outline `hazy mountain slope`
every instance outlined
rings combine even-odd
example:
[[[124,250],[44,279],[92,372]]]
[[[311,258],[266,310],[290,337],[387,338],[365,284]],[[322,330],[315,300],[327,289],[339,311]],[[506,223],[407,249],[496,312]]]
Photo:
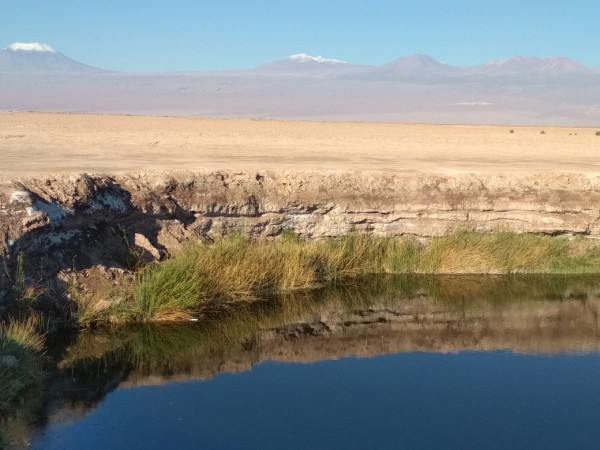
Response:
[[[46,44],[32,43],[16,43],[0,50],[0,72],[23,73],[82,73],[99,72],[103,70],[86,65],[69,58]]]
[[[0,109],[129,113],[135,114],[232,116],[261,118],[265,117],[419,122],[575,125],[595,126],[600,123],[600,73],[565,58],[550,58],[546,59],[517,57],[473,67],[455,67],[441,63],[426,55],[415,55],[401,58],[379,67],[363,66],[332,59],[301,54],[262,65],[255,69],[223,72],[161,73],[134,74],[102,72],[80,68],[75,61],[72,70],[56,70],[48,61],[64,61],[58,52],[27,52],[28,61],[42,61],[27,73],[0,69]]]

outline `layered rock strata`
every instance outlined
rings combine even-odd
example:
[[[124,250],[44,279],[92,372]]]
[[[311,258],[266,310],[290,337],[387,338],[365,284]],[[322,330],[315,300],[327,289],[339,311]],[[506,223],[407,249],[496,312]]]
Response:
[[[126,253],[134,249],[149,260],[162,258],[189,239],[211,238],[235,229],[256,237],[277,236],[283,229],[290,229],[307,238],[335,237],[351,232],[368,232],[387,236],[408,234],[426,238],[444,234],[456,229],[489,230],[507,230],[556,234],[579,234],[596,237],[600,234],[600,176],[567,173],[518,175],[405,173],[401,172],[289,171],[181,171],[111,175],[85,174],[5,182],[0,185],[0,250],[6,266],[13,264],[18,253],[23,253],[28,269],[37,276],[52,277],[64,269],[80,270],[100,265],[110,268],[123,268]],[[0,287],[8,283],[7,270],[1,270]]]

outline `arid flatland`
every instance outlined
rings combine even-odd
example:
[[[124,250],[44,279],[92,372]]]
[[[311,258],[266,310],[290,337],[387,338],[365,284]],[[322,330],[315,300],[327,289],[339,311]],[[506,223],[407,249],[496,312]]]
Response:
[[[503,172],[548,172],[563,171],[585,173],[600,172],[600,138],[592,128],[442,125],[347,122],[326,122],[101,115],[18,112],[1,112],[0,117],[0,180],[73,172],[98,172],[109,173],[135,171],[178,169],[234,169],[257,170],[266,169],[323,170],[373,170],[439,172],[450,174],[457,172],[492,173]]]

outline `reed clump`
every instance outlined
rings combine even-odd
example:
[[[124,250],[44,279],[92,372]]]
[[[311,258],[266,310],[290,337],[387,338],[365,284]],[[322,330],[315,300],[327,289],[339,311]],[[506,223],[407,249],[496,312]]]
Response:
[[[336,239],[305,241],[290,232],[275,240],[253,240],[239,234],[232,234],[211,244],[193,243],[163,263],[154,263],[140,270],[134,280],[132,290],[136,317],[145,320],[166,320],[226,309],[236,303],[253,301],[260,297],[283,291],[309,288],[326,283],[348,282],[360,276],[370,274],[403,273],[600,273],[600,247],[594,241],[585,239],[505,232],[481,233],[470,231],[461,231],[422,242],[412,237],[382,237],[352,234]]]
[[[0,324],[0,339],[2,344],[13,343],[29,351],[40,352],[44,349],[44,335],[41,331],[44,326],[42,316],[33,312],[24,320],[18,320],[14,318],[10,318],[6,323]]]
[[[40,331],[43,325],[41,316],[32,313],[27,319],[19,320],[12,318],[0,325],[0,413],[7,411],[28,387],[41,380],[42,376],[41,361],[40,357],[44,348],[44,334]]]

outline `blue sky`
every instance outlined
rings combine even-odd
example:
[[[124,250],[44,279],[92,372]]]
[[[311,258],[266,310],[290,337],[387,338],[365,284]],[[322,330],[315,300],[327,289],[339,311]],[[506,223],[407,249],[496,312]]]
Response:
[[[255,67],[261,63],[301,52],[359,63],[379,65],[407,54],[427,53],[439,60],[454,65],[473,65],[518,54],[546,57],[555,55],[568,56],[590,66],[600,67],[600,0],[292,0],[28,0],[0,0],[0,48],[15,42],[44,42],[80,62],[108,69],[130,71],[211,70]]]

